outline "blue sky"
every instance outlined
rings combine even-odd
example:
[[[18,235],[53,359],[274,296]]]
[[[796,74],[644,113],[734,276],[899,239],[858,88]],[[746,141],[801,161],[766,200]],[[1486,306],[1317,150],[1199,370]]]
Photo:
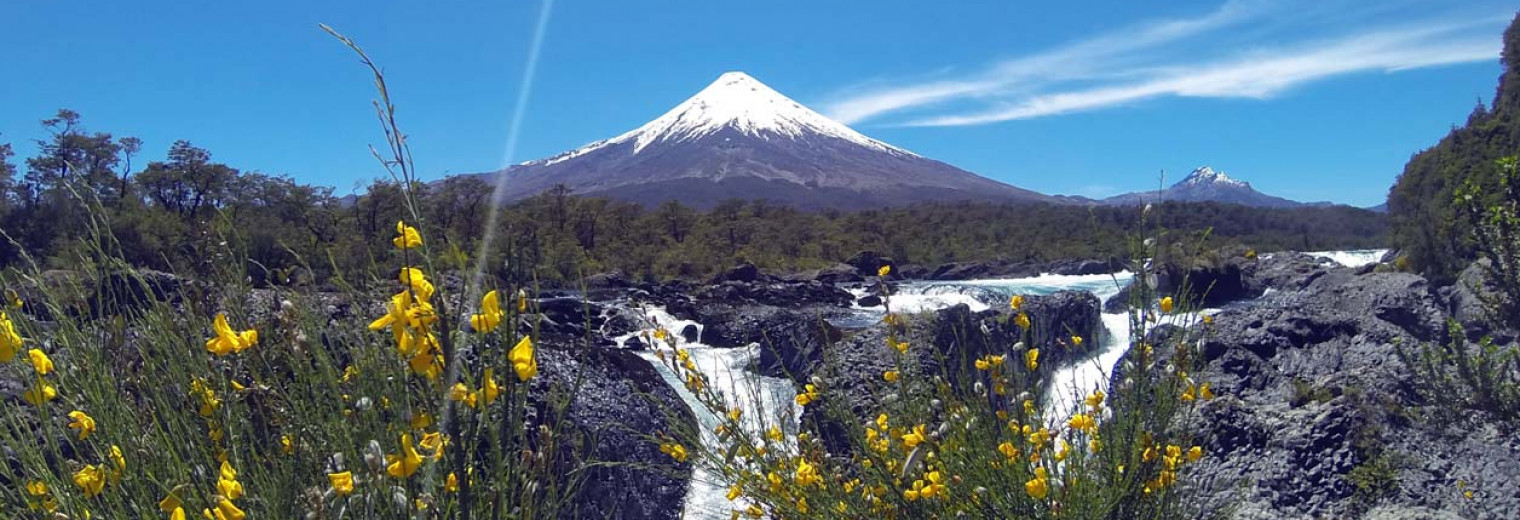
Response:
[[[1377,205],[1411,154],[1433,144],[1494,91],[1502,30],[1517,6],[1494,1],[1221,0],[1162,2],[855,1],[738,3],[685,0],[634,2],[557,1],[541,26],[542,1],[500,2],[326,1],[205,2],[11,1],[0,19],[0,140],[16,143],[19,163],[43,134],[38,122],[63,106],[80,112],[88,129],[144,138],[144,160],[160,159],[174,139],[188,139],[235,168],[285,174],[346,193],[382,174],[366,147],[382,139],[368,103],[374,97],[366,71],[316,25],[324,21],[357,40],[384,66],[424,178],[484,170],[560,152],[637,127],[701,89],[724,71],[739,70],[873,137],[1005,182],[1048,193],[1100,196],[1155,187],[1163,170],[1169,183],[1205,163],[1279,197]],[[515,153],[508,157],[510,127],[525,84],[528,88]],[[534,37],[541,37],[535,75],[524,82]]]

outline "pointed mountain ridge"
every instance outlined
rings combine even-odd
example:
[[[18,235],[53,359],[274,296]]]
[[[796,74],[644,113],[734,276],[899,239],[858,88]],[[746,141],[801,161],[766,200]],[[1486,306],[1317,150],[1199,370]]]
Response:
[[[503,187],[507,200],[523,199],[562,184],[577,194],[610,197],[652,205],[672,199],[704,208],[726,199],[762,199],[806,209],[856,209],[902,205],[927,201],[967,200],[1001,202],[1067,202],[1067,198],[1052,197],[991,180],[871,138],[802,105],[747,74],[738,71],[724,73],[706,87],[658,117],[628,132],[550,157],[521,163],[500,171],[474,175],[508,177]]]
[[[1222,185],[1247,188],[1250,188],[1249,183],[1231,178],[1225,172],[1217,171],[1206,165],[1198,168],[1193,171],[1184,179],[1173,185],[1173,187],[1185,186],[1208,185]]]

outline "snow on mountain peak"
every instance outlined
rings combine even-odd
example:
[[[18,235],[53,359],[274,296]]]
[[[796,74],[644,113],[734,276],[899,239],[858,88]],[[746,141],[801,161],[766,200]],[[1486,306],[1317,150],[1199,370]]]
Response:
[[[1230,178],[1223,172],[1218,172],[1206,165],[1196,169],[1178,184],[1178,186],[1203,185],[1223,185],[1243,187],[1248,187],[1248,183]]]
[[[543,160],[526,163],[554,164],[607,146],[633,141],[635,154],[654,143],[694,140],[730,128],[747,135],[764,139],[800,139],[812,135],[821,135],[844,140],[876,150],[905,155],[916,155],[907,151],[870,138],[816,112],[772,89],[744,72],[732,71],[721,75],[711,84],[661,116],[627,133]]]

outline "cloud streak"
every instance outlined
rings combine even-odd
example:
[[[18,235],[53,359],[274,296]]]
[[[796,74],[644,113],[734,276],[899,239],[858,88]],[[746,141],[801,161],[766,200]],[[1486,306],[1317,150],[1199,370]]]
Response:
[[[905,109],[926,106],[957,99],[981,97],[1004,92],[1029,82],[1087,79],[1104,75],[1105,66],[1114,59],[1232,25],[1249,19],[1262,11],[1262,3],[1255,1],[1233,0],[1207,15],[1195,19],[1171,20],[1126,29],[1055,49],[1044,53],[1004,61],[969,78],[934,81],[868,91],[864,94],[826,104],[823,109],[831,118],[850,124]]]
[[[1260,3],[1232,2],[1198,19],[1165,21],[1104,35],[1056,50],[1000,63],[966,78],[941,80],[875,90],[825,104],[825,113],[850,124],[904,112],[920,113],[912,119],[889,122],[894,126],[964,126],[1043,117],[1115,107],[1165,97],[1238,98],[1267,99],[1304,84],[1349,74],[1398,71],[1497,59],[1500,47],[1496,34],[1508,17],[1483,17],[1457,21],[1427,23],[1417,27],[1384,27],[1296,44],[1246,52],[1209,60],[1177,56],[1166,46],[1244,22],[1257,22],[1266,12]],[[962,108],[960,112],[942,113],[950,103]]]

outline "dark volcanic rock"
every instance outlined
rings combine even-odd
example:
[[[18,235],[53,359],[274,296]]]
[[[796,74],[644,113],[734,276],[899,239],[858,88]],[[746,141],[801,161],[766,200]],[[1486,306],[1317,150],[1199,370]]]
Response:
[[[698,288],[693,294],[698,301],[720,303],[733,305],[752,304],[779,306],[794,308],[809,305],[817,305],[847,307],[854,299],[850,293],[833,285],[816,281],[802,282],[762,281],[748,282],[729,281]]]
[[[793,331],[792,323],[796,321],[815,322],[834,315],[842,310],[816,306],[793,309],[760,305],[738,305],[722,303],[704,303],[698,307],[697,321],[704,325],[701,341],[712,346],[728,348],[746,346],[752,343],[759,343],[764,347],[769,343],[790,341]]]
[[[978,279],[1028,277],[1040,274],[1041,266],[1028,262],[1012,262],[1004,260],[991,260],[993,261],[965,262],[942,264],[933,270],[926,279],[950,281]]]
[[[648,362],[627,351],[546,345],[538,352],[541,376],[532,381],[532,405],[538,417],[545,417],[546,405],[541,400],[552,384],[570,388],[578,379],[568,411],[568,423],[582,439],[596,441],[588,456],[602,464],[587,470],[586,480],[571,503],[580,510],[565,516],[571,518],[598,519],[602,518],[661,519],[678,519],[689,486],[690,464],[676,464],[643,436],[647,433],[697,427],[694,414]]]
[[[806,381],[823,358],[826,347],[842,338],[842,332],[818,315],[788,310],[779,310],[767,315],[756,324],[753,336],[761,337],[758,357],[755,366],[757,372],[771,377],[790,378],[796,381]]]
[[[1434,417],[1412,390],[1409,370],[1399,359],[1397,351],[1442,339],[1444,314],[1425,280],[1415,275],[1317,267],[1299,257],[1272,258],[1258,267],[1257,276],[1284,291],[1253,306],[1225,310],[1201,336],[1204,366],[1194,377],[1211,383],[1221,397],[1202,405],[1198,426],[1200,443],[1208,454],[1190,473],[1203,514],[1232,510],[1236,518],[1356,518],[1371,510],[1387,512],[1420,508],[1439,518],[1506,518],[1520,507],[1520,480],[1512,477],[1520,467],[1520,435],[1470,418],[1465,425]],[[1481,508],[1462,498],[1457,486],[1459,479],[1483,494]]]
[[[1157,271],[1158,290],[1162,295],[1181,295],[1200,307],[1218,307],[1226,303],[1260,296],[1265,289],[1256,284],[1249,272],[1254,260],[1242,256],[1217,253],[1215,257],[1199,259],[1184,265],[1169,263],[1163,264]]]
[[[855,268],[846,264],[838,264],[834,266],[818,270],[810,279],[820,282],[832,284],[845,283],[855,283],[863,281],[864,278],[857,272]]]
[[[880,267],[887,266],[891,266],[895,268],[895,263],[892,258],[884,256],[874,251],[861,251],[843,262],[855,268],[858,274],[865,276],[876,276]]]
[[[760,274],[759,270],[753,263],[745,262],[719,273],[715,276],[711,283],[718,284],[725,282],[752,282],[756,281]]]
[[[855,301],[857,306],[864,307],[874,307],[882,305],[883,302],[881,297],[876,295],[867,295]]]

